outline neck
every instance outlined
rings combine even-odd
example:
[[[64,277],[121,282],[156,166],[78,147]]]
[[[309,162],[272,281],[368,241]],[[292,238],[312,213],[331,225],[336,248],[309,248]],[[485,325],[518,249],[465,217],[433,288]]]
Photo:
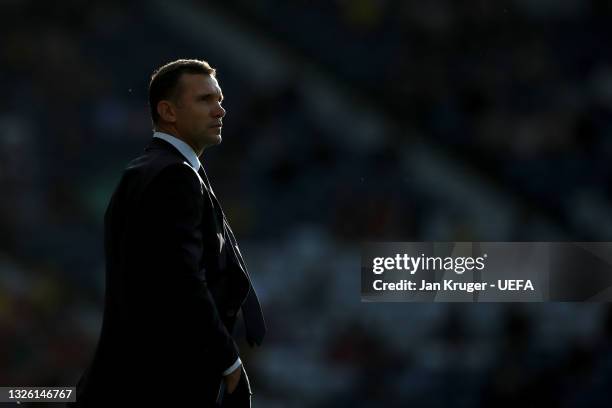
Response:
[[[202,155],[204,149],[196,146],[189,140],[181,136],[177,130],[173,127],[161,125],[157,125],[155,129],[157,131],[169,134],[184,142],[190,146],[194,151],[198,157]]]

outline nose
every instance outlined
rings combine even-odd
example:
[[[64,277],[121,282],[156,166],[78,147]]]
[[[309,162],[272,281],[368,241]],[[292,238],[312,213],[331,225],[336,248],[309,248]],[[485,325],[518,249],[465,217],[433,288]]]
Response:
[[[216,108],[213,112],[213,116],[216,118],[222,118],[225,116],[226,112],[226,110],[221,106],[222,105],[218,103],[216,104]]]

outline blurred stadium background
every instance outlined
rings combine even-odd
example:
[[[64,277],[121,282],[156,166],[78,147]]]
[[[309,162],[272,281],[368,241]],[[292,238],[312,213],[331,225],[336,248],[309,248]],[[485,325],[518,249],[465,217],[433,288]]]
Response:
[[[361,304],[360,299],[360,243],[366,240],[423,241],[612,241],[612,46],[612,3],[604,0],[394,1],[389,0],[281,1],[44,1],[7,0],[0,2],[0,296],[0,385],[74,385],[95,348],[101,322],[104,281],[102,216],[108,200],[125,164],[143,149],[151,135],[147,98],[148,77],[154,68],[175,58],[203,58],[217,68],[227,111],[222,145],[205,152],[204,163],[241,244],[263,303],[270,330],[262,349],[241,348],[255,391],[254,407],[403,407],[606,406],[612,370],[612,313],[606,304]]]

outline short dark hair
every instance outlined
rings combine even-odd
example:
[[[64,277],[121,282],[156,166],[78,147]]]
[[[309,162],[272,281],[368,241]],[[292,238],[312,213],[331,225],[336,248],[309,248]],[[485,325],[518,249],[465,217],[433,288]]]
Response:
[[[207,61],[194,59],[178,59],[160,67],[153,72],[149,85],[149,102],[153,126],[156,126],[159,120],[159,115],[157,111],[157,104],[162,100],[176,98],[179,94],[179,83],[180,77],[184,74],[201,74],[215,76],[217,71],[210,66]]]

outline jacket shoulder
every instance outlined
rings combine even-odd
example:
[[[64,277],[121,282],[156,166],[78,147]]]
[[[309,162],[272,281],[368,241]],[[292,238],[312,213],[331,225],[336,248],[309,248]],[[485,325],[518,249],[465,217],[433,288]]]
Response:
[[[131,161],[127,166],[124,172],[124,178],[137,179],[139,184],[145,187],[161,176],[168,177],[181,177],[195,185],[199,184],[199,176],[196,172],[182,155],[164,150],[159,149],[148,151]]]
[[[203,192],[201,181],[197,173],[180,153],[176,153],[160,149],[146,151],[140,156],[132,160],[124,170],[114,195],[122,197],[133,203],[139,202],[141,197],[148,191],[164,188],[188,190],[194,192]]]

